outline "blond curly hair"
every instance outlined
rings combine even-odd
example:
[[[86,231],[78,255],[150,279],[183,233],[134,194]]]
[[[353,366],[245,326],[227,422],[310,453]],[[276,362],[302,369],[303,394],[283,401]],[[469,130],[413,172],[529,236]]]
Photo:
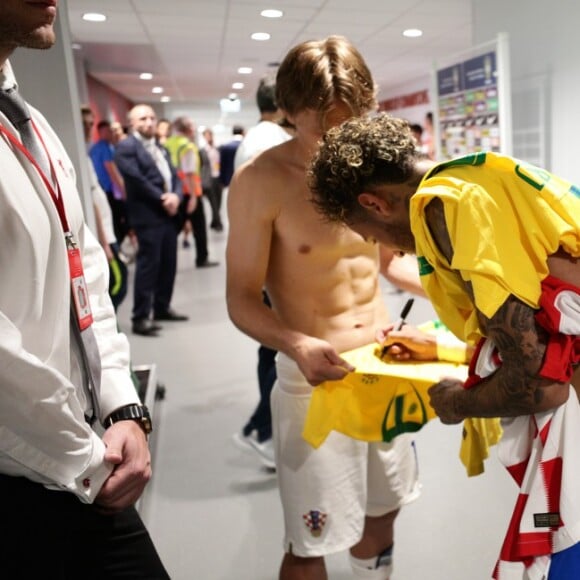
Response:
[[[392,184],[405,183],[411,179],[414,173],[414,165],[419,156],[408,122],[385,114],[380,114],[373,118],[364,117],[350,119],[338,127],[330,129],[325,135],[318,151],[312,159],[307,177],[309,187],[313,195],[312,201],[317,209],[328,221],[349,224],[356,217],[362,215],[362,209],[357,200],[358,195],[364,191],[372,191],[373,187],[382,184]]]

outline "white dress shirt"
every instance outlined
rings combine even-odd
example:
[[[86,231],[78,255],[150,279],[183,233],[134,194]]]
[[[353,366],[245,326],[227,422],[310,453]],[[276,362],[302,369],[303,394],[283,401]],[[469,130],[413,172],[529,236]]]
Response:
[[[104,462],[104,443],[85,420],[85,413],[90,407],[90,397],[83,384],[79,354],[70,329],[70,282],[66,247],[61,223],[54,204],[43,182],[29,161],[4,138],[0,138],[0,277],[0,473],[25,477],[51,488],[70,491],[86,502],[92,502],[112,470],[112,466]],[[32,116],[48,150],[64,201],[68,222],[80,249],[94,322],[93,327],[101,356],[102,368],[100,403],[102,419],[119,407],[139,401],[129,373],[129,346],[125,336],[118,333],[114,311],[108,295],[108,268],[103,251],[85,224],[72,164],[59,139],[42,116],[31,107]],[[8,62],[0,73],[0,84],[15,83]],[[7,119],[0,113],[0,124],[13,133],[13,128]]]

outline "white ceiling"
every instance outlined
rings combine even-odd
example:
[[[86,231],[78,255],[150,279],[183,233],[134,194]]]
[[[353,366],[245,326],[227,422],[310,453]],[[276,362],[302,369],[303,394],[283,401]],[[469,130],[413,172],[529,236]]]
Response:
[[[468,48],[472,45],[471,0],[72,0],[67,4],[73,39],[79,43],[89,73],[133,101],[158,102],[160,97],[151,93],[152,86],[161,86],[174,103],[202,103],[215,102],[233,92],[232,83],[242,80],[246,88],[236,91],[242,99],[253,99],[259,77],[276,69],[269,64],[279,62],[291,47],[302,41],[338,34],[348,37],[362,53],[381,91],[425,77],[430,73],[433,61],[451,56]],[[106,13],[107,22],[92,23],[81,20],[85,12]],[[266,8],[283,9],[284,17],[280,19],[263,18],[259,13]],[[404,38],[401,32],[407,28],[420,28],[425,32],[421,38]],[[250,34],[257,31],[271,33],[271,40],[263,42],[251,40]],[[237,69],[241,66],[253,67],[252,75],[239,75]],[[142,72],[153,72],[154,80],[144,81],[137,76]]]

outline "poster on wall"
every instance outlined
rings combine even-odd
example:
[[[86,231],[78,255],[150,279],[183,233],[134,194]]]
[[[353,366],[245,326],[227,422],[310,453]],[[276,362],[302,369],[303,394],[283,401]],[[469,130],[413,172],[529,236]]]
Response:
[[[497,46],[479,54],[440,69],[436,70],[437,108],[438,118],[438,158],[444,160],[480,151],[490,151],[508,153],[510,140],[506,135],[506,129],[509,125],[511,115],[509,106],[503,106],[504,100],[500,92],[503,79],[498,70],[499,59]]]

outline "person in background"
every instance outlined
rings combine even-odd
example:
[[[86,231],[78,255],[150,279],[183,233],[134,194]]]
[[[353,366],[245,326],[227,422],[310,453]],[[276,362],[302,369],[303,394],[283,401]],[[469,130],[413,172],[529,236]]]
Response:
[[[0,506],[2,576],[6,578],[96,579],[146,578],[152,580],[170,579],[134,506],[152,475],[147,437],[152,427],[147,409],[141,404],[130,377],[128,340],[117,329],[114,311],[107,290],[107,264],[102,250],[85,223],[73,166],[62,144],[44,117],[22,99],[8,58],[19,47],[48,50],[55,42],[54,23],[57,11],[56,3],[33,4],[15,0],[0,2],[0,159],[0,200],[3,223],[0,248],[0,384],[0,488],[3,499]]]
[[[269,469],[275,469],[274,450],[272,442],[272,422],[270,400],[271,392],[276,379],[275,358],[277,351],[260,344],[258,351],[258,364],[257,368],[259,391],[259,402],[249,419],[240,432],[234,434],[234,442],[242,448],[251,450],[256,453],[263,465]],[[256,156],[263,151],[287,141],[291,138],[288,132],[279,125],[282,115],[276,103],[276,91],[275,78],[265,77],[260,81],[256,94],[256,101],[260,114],[259,122],[246,133],[236,152],[234,164],[235,170]],[[263,295],[265,304],[271,305],[265,289]]]
[[[117,145],[120,141],[127,137],[127,129],[121,123],[117,121],[113,121],[111,124],[112,140],[113,145]]]
[[[100,185],[107,196],[113,215],[115,235],[120,244],[123,241],[129,230],[129,226],[127,216],[125,187],[120,173],[114,161],[114,152],[113,135],[110,122],[102,119],[97,125],[99,139],[88,150]]]
[[[228,188],[234,172],[234,161],[236,152],[244,136],[245,132],[244,128],[239,125],[234,125],[232,130],[233,138],[229,142],[224,144],[219,147],[220,161],[220,181],[224,189]],[[217,215],[216,219],[219,220],[214,229],[221,231],[223,227],[221,220],[221,205],[222,199],[221,192],[219,198],[216,203]]]
[[[249,129],[236,150],[234,161],[234,170],[236,170],[247,161],[253,158],[261,152],[289,140],[291,136],[280,124],[283,117],[276,103],[275,96],[276,85],[274,77],[264,77],[260,81],[256,94],[256,102],[260,115],[259,121],[257,125]]]
[[[436,156],[435,145],[435,140],[433,120],[433,113],[429,111],[426,113],[424,125],[424,130],[422,136],[422,147],[421,151],[426,154],[429,159],[434,160]]]
[[[160,145],[164,146],[167,139],[171,134],[172,124],[168,119],[163,118],[158,120],[156,127],[155,134],[157,141]]]
[[[207,240],[207,226],[204,207],[201,199],[202,191],[200,175],[200,160],[199,151],[195,142],[195,127],[193,122],[190,118],[183,116],[173,120],[171,135],[165,140],[165,147],[169,151],[173,165],[176,169],[182,184],[184,199],[183,212],[185,216],[185,221],[190,223],[195,242],[196,254],[196,268],[204,268],[218,266],[218,262],[209,260],[209,256]]]
[[[204,195],[210,204],[212,215],[210,226],[215,231],[223,231],[223,225],[220,215],[220,211],[222,200],[223,186],[220,179],[220,152],[215,146],[213,132],[211,129],[206,129],[202,132],[206,143],[200,150],[202,190]]]
[[[346,229],[325,224],[313,207],[306,181],[306,169],[324,131],[353,116],[367,114],[376,109],[376,87],[362,56],[347,39],[333,35],[325,40],[305,42],[291,49],[282,62],[276,78],[276,102],[296,131],[293,139],[267,150],[238,170],[232,180],[228,200],[229,232],[227,248],[226,296],[229,314],[235,325],[258,342],[278,352],[276,364],[277,380],[272,392],[272,420],[276,468],[285,521],[284,555],[280,570],[280,580],[323,580],[327,578],[324,556],[349,548],[354,577],[386,580],[391,575],[395,519],[399,509],[419,495],[417,469],[412,437],[402,434],[390,444],[361,442],[333,432],[319,449],[312,449],[301,436],[313,386],[327,380],[342,380],[352,368],[339,354],[374,342],[376,328],[387,324],[388,318],[379,283],[381,247]],[[402,262],[391,253],[387,268],[393,272]],[[416,265],[407,282],[419,288]],[[262,291],[265,286],[272,303],[272,309],[263,303]]]
[[[467,382],[444,378],[430,389],[431,404],[443,423],[456,424],[469,417],[502,417],[503,434],[497,453],[521,490],[493,578],[547,578],[551,580],[570,580],[580,577],[580,497],[577,492],[580,469],[576,443],[580,437],[580,314],[580,189],[567,181],[522,161],[490,152],[481,152],[438,164],[419,155],[405,121],[385,115],[372,119],[356,119],[328,132],[310,170],[309,181],[315,206],[326,221],[338,227],[345,225],[366,238],[377,240],[398,253],[417,254],[423,286],[443,323],[461,339],[478,344]]]
[[[166,149],[159,145],[155,137],[156,117],[152,108],[144,104],[136,105],[128,114],[132,133],[116,147],[115,160],[125,182],[129,218],[138,240],[138,248],[134,285],[134,299],[132,317],[132,332],[144,336],[156,336],[160,328],[159,321],[177,321],[188,320],[187,316],[178,313],[170,307],[176,273],[177,259],[178,212],[182,197],[180,184]],[[150,317],[153,310],[153,321]]]
[[[97,237],[106,256],[109,266],[109,292],[115,311],[124,299],[127,292],[127,266],[124,258],[121,254],[113,225],[113,216],[108,197],[99,185],[99,181],[90,156],[87,156],[88,162],[89,180],[94,211]],[[88,105],[82,105],[81,114],[85,143],[89,148],[91,131],[94,124],[94,114]]]
[[[410,123],[409,126],[412,135],[415,140],[417,148],[420,150],[422,147],[422,142],[423,128],[420,124],[416,123]]]

